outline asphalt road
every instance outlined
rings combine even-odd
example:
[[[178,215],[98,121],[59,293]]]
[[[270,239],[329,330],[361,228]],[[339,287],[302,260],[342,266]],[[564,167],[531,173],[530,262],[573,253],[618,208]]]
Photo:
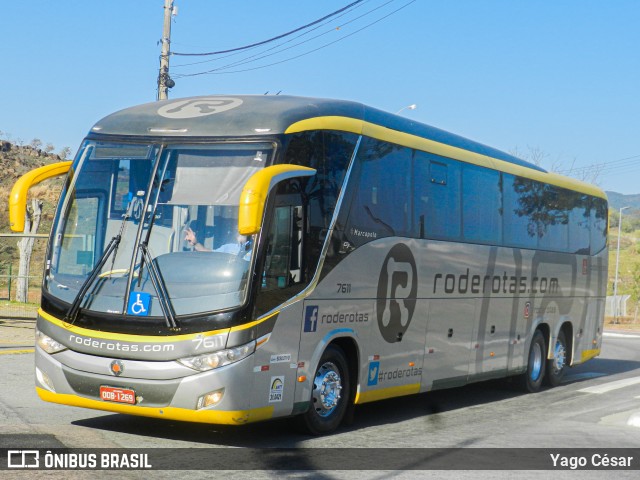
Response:
[[[640,462],[640,334],[606,332],[601,356],[583,365],[570,369],[561,386],[534,394],[522,394],[507,380],[485,382],[460,388],[417,395],[358,406],[353,424],[330,436],[315,438],[298,433],[290,419],[239,427],[225,427],[156,420],[48,404],[39,400],[34,390],[32,342],[25,331],[9,344],[0,341],[0,447],[13,448],[11,442],[19,441],[21,448],[207,448],[218,447],[344,449],[357,448],[378,449],[455,448],[588,448],[592,449],[633,448],[638,450],[636,461]],[[421,478],[433,472],[405,471],[364,472],[334,470],[296,473],[297,478]],[[504,471],[465,472],[438,472],[436,478],[510,478],[514,476]],[[20,472],[21,478],[87,478],[88,472]],[[119,478],[175,478],[176,472],[155,471],[151,472],[118,472]],[[600,478],[604,475],[617,478],[637,478],[637,471],[602,472],[580,471],[580,478]],[[282,472],[245,472],[234,473],[233,478],[281,478],[292,474]],[[550,472],[518,471],[516,478],[548,478]],[[211,478],[211,472],[189,472],[189,478]],[[108,472],[90,472],[91,478],[106,478]],[[554,472],[553,476],[561,478],[577,472]],[[509,458],[505,458],[505,468],[509,467]]]

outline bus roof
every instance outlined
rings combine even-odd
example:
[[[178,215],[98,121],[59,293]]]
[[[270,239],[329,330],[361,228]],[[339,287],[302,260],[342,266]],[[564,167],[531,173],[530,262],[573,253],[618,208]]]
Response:
[[[366,135],[468,162],[546,182],[606,199],[604,192],[593,186],[569,178],[547,173],[544,169],[507,153],[437,128],[355,102],[339,100],[275,95],[210,95],[153,102],[121,110],[102,119],[91,129],[92,133],[103,135],[158,137],[226,137],[265,136],[319,129],[347,131]]]

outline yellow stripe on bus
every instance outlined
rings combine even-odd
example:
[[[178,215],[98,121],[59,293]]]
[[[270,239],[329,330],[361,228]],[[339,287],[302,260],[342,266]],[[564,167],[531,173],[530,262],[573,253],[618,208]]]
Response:
[[[285,133],[289,134],[313,130],[334,130],[345,131],[362,135],[403,146],[431,153],[445,157],[523,177],[605,199],[607,198],[605,193],[595,186],[556,174],[539,171],[453,146],[407,133],[394,130],[364,121],[346,117],[334,116],[326,116],[307,119],[294,123],[287,128]]]
[[[79,397],[75,395],[54,393],[36,386],[37,395],[44,401],[66,405],[133,415],[190,422],[233,425],[238,425],[271,419],[273,416],[274,406],[245,410],[227,411],[205,410],[192,410],[174,407],[146,407],[113,403]]]
[[[278,311],[252,322],[231,328],[188,334],[164,336],[156,336],[125,334],[115,333],[88,329],[69,324],[47,313],[40,308],[38,312],[43,319],[72,333],[82,336],[86,336],[106,340],[115,340],[131,342],[152,342],[156,343],[171,342],[194,339],[200,336],[206,337],[248,329],[253,327],[271,318],[279,313]]]
[[[420,383],[417,384],[413,384],[401,386],[378,389],[365,392],[357,392],[354,404],[359,404],[408,395],[420,393]]]
[[[587,361],[600,355],[601,351],[601,349],[591,349],[589,350],[583,350],[581,356],[581,363],[583,363]]]

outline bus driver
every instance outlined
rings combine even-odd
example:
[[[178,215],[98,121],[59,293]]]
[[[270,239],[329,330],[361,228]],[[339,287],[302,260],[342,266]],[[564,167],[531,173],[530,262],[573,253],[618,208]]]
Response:
[[[245,235],[237,234],[235,242],[224,244],[218,248],[214,249],[213,251],[232,254],[240,256],[243,252],[247,253],[241,257],[247,261],[250,259],[251,249],[251,243]],[[186,227],[184,231],[185,233],[185,241],[189,243],[196,251],[211,251],[199,242],[197,240],[196,234],[190,227]]]

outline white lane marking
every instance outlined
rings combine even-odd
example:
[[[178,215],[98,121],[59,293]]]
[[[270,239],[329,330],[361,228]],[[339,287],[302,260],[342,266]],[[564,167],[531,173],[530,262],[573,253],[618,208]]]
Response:
[[[640,335],[634,334],[623,333],[609,332],[605,332],[604,331],[603,336],[609,337],[620,338],[640,338]]]
[[[635,412],[637,413],[632,414],[627,421],[627,425],[630,426],[636,427],[640,427],[640,413]],[[635,397],[638,398],[640,397]]]
[[[598,394],[606,393],[611,391],[640,383],[640,377],[634,377],[610,382],[599,385],[578,390],[578,392]]]

